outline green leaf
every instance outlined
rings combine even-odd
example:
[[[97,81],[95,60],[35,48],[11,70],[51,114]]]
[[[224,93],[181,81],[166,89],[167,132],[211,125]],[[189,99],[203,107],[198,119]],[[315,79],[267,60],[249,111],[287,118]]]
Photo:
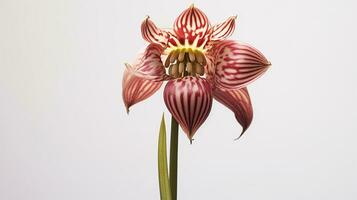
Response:
[[[163,114],[161,122],[160,130],[159,134],[158,155],[158,170],[159,180],[160,194],[161,200],[171,200],[171,194],[169,178],[168,174],[167,157],[166,136],[166,132],[164,114]]]

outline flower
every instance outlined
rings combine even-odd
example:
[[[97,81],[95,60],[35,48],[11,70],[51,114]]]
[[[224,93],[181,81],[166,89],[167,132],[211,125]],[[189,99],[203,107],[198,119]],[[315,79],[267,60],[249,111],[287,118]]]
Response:
[[[256,49],[247,44],[227,39],[234,31],[236,16],[229,17],[225,22],[212,26],[204,13],[192,5],[181,13],[175,21],[172,30],[159,29],[149,17],[145,18],[141,26],[142,37],[150,43],[143,52],[132,65],[127,63],[123,79],[123,99],[128,113],[131,106],[150,97],[160,88],[164,81],[168,81],[164,90],[164,101],[169,111],[177,121],[190,140],[209,115],[212,105],[213,98],[227,107],[234,113],[237,120],[243,128],[239,138],[251,124],[253,113],[251,101],[246,86],[262,75],[270,67],[270,62]]]

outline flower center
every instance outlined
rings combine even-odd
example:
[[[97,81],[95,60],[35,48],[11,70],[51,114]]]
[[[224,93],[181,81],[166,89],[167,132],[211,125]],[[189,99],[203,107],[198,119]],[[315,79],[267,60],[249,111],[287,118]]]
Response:
[[[200,76],[204,75],[204,66],[207,64],[206,59],[203,53],[199,50],[194,49],[190,48],[179,48],[171,51],[166,59],[164,64],[167,69],[168,67],[168,74],[171,76],[176,78],[186,76],[188,75],[193,76]]]

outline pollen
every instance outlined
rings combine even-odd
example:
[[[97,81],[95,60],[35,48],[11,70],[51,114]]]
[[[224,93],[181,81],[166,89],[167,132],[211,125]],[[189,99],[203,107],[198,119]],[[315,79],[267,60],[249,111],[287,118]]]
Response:
[[[164,63],[164,67],[168,68],[168,74],[171,76],[176,78],[186,76],[188,75],[193,76],[203,76],[204,74],[204,66],[207,64],[206,59],[202,51],[196,49],[190,48],[178,48],[171,51],[170,52]]]

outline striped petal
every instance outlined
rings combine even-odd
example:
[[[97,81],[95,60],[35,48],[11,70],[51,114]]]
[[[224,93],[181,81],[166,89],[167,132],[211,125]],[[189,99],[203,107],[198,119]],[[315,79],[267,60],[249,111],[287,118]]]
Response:
[[[134,69],[129,65],[128,64],[125,70],[122,83],[122,94],[123,100],[128,114],[129,112],[129,108],[133,105],[148,98],[152,95],[159,89],[163,82],[159,81],[155,81],[143,78],[138,76],[134,73]]]
[[[175,21],[174,24],[174,31],[178,39],[180,40],[181,44],[187,43],[186,42],[186,40],[189,44],[193,44],[197,42],[197,46],[199,46],[204,43],[206,37],[210,30],[210,24],[207,17],[200,9],[196,8],[192,5],[188,8],[189,9],[184,10]]]
[[[133,72],[136,76],[141,77],[145,79],[156,81],[161,81],[167,78],[167,77],[165,69],[161,60],[161,55],[164,49],[161,46],[157,44],[150,44],[135,62],[131,68]]]
[[[237,139],[239,139],[244,133],[247,130],[251,123],[253,118],[253,110],[249,94],[247,88],[243,88],[234,90],[224,90],[216,87],[213,91],[213,96],[216,100],[224,105],[231,110],[232,110],[235,115],[236,120],[237,120],[242,127],[242,131],[240,135]]]
[[[265,72],[271,64],[258,50],[246,44],[230,40],[226,40],[219,43],[215,46],[216,50],[215,63],[215,86],[228,89],[238,89],[244,87],[261,76]]]
[[[141,29],[142,37],[147,41],[150,43],[158,44],[162,46],[162,47],[166,47],[169,38],[169,34],[165,31],[157,27],[152,20],[150,20],[149,16],[147,16],[141,25]]]
[[[164,100],[167,107],[170,112],[173,116],[178,122],[191,141],[194,134],[207,118],[210,112],[212,104],[212,90],[210,85],[206,79],[198,77],[187,76],[182,78],[171,80],[168,82],[164,90]]]
[[[214,62],[214,57],[208,54],[205,55],[205,56],[207,64],[204,66],[205,74],[205,75],[206,78],[213,87],[214,84],[215,69]]]
[[[231,16],[225,21],[212,27],[213,31],[212,33],[211,40],[223,40],[227,38],[232,35],[235,29],[235,21],[237,17],[238,16]]]

